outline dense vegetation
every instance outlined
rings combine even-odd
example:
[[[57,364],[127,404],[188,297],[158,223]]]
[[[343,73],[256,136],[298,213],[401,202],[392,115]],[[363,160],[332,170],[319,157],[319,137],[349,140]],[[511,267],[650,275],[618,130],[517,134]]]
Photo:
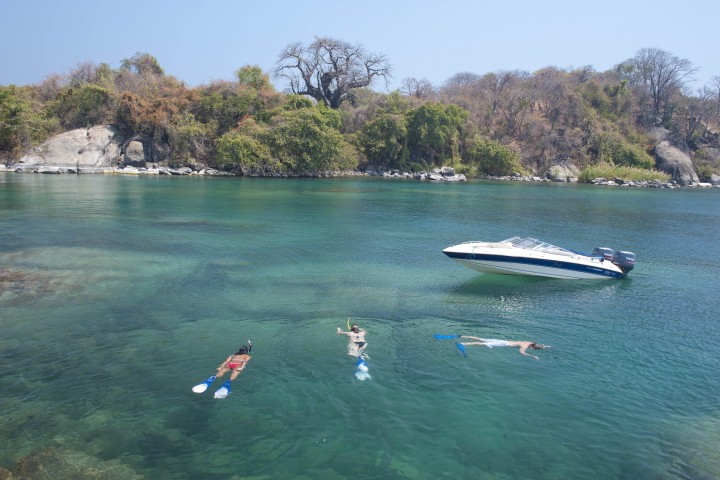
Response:
[[[388,77],[392,71],[386,58],[338,40],[319,37],[312,45],[291,44],[281,54],[275,74],[289,83],[289,93],[276,92],[267,73],[255,66],[242,66],[232,81],[220,81],[192,88],[166,73],[153,56],[142,52],[121,61],[118,69],[84,62],[65,75],[53,74],[36,86],[0,86],[0,159],[11,163],[33,146],[62,131],[100,124],[117,124],[126,140],[142,140],[152,161],[172,166],[201,165],[244,174],[272,175],[373,168],[383,170],[423,170],[447,164],[470,175],[544,174],[548,167],[560,161],[570,161],[584,170],[581,178],[628,176],[634,178],[653,178],[654,161],[645,128],[659,125],[669,130],[673,143],[689,150],[701,180],[720,171],[715,150],[720,114],[720,77],[714,77],[713,84],[691,95],[686,86],[694,70],[690,62],[658,49],[644,49],[607,72],[596,72],[590,67],[568,70],[549,67],[535,72],[505,71],[483,74],[459,73],[436,88],[423,79],[404,79],[401,90],[385,94],[370,89],[374,81]]]

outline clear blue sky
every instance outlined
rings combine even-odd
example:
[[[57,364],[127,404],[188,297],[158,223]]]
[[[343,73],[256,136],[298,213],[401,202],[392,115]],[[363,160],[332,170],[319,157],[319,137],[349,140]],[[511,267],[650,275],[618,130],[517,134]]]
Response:
[[[491,2],[482,0],[352,0],[277,0],[154,0],[84,1],[62,0],[0,0],[0,84],[34,85],[51,73],[66,73],[81,62],[107,63],[117,69],[122,59],[143,51],[155,56],[165,71],[192,86],[232,78],[235,71],[243,65],[257,65],[269,73],[282,49],[290,42],[310,43],[315,36],[326,36],[364,45],[368,51],[385,54],[395,70],[389,88],[398,88],[405,77],[426,78],[437,87],[457,72],[482,74],[502,70],[535,70],[548,66],[567,68],[590,65],[601,72],[633,56],[640,48],[658,48],[691,61],[698,70],[694,87],[709,85],[712,76],[720,76],[720,2],[716,0],[607,0],[591,2],[580,0],[508,0]],[[376,90],[384,90],[384,85],[374,85]]]

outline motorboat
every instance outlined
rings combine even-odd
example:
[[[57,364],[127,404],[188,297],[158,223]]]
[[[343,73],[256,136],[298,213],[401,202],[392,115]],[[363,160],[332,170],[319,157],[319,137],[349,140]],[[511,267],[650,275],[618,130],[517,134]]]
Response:
[[[498,242],[470,241],[444,249],[443,253],[462,265],[482,273],[533,276],[568,279],[624,278],[635,267],[635,254],[627,251],[618,251],[605,247],[596,247],[590,255],[562,248],[530,237],[512,237]]]

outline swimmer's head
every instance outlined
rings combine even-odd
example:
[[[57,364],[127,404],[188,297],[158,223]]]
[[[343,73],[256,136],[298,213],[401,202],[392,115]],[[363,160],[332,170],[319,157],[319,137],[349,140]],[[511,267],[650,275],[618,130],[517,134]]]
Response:
[[[359,328],[357,324],[353,324],[350,330],[354,332],[355,333],[359,333]]]
[[[248,347],[244,346],[240,347],[237,353],[237,355],[243,355],[248,353]]]
[[[542,344],[532,343],[530,345],[531,348],[536,349],[542,349],[546,348],[546,346]]]

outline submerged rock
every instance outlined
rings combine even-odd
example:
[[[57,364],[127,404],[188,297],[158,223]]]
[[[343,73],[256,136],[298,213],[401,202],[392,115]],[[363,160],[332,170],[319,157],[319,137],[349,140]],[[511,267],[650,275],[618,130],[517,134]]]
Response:
[[[141,480],[145,477],[136,473],[133,469],[116,461],[103,461],[81,452],[61,449],[49,448],[41,451],[32,453],[19,459],[16,464],[16,468],[9,479],[36,480],[52,479],[57,480]]]

